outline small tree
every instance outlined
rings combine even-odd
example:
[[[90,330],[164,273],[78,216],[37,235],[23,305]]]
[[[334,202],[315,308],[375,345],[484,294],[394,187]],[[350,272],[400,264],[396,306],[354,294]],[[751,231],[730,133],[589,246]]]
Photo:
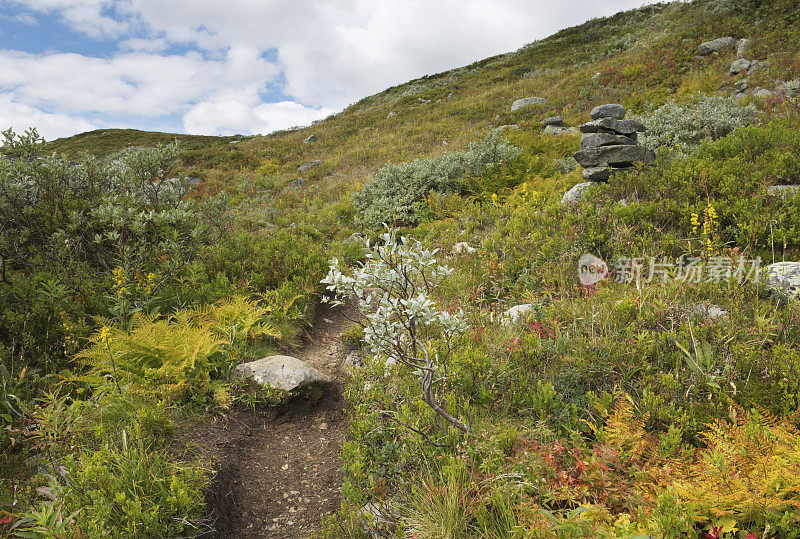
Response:
[[[463,311],[453,314],[439,308],[431,298],[432,293],[453,270],[449,267],[438,264],[434,257],[437,251],[426,249],[420,242],[403,237],[398,239],[395,230],[389,229],[381,237],[382,243],[373,245],[367,240],[365,250],[366,262],[356,269],[352,277],[344,274],[336,258],[331,261],[329,273],[322,282],[335,297],[324,301],[341,305],[346,298],[357,298],[362,312],[366,319],[364,325],[364,340],[372,353],[380,354],[411,369],[419,375],[422,388],[421,399],[437,413],[437,421],[445,420],[463,432],[468,432],[468,427],[448,412],[439,404],[436,394],[436,386],[446,378],[447,353],[433,353],[429,348],[430,341],[435,338],[441,339],[449,353],[451,343],[467,329]]]

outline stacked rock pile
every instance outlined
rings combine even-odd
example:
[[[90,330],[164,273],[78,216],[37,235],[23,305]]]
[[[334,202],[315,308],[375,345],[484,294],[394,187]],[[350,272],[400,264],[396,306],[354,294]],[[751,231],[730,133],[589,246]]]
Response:
[[[642,124],[634,120],[625,120],[626,109],[621,105],[617,104],[599,105],[591,111],[590,115],[593,120],[580,126],[579,130],[583,133],[579,151],[572,155],[583,168],[583,177],[588,180],[598,182],[606,182],[615,171],[629,169],[635,162],[651,162],[655,160],[655,152],[638,145],[638,133],[646,130]]]

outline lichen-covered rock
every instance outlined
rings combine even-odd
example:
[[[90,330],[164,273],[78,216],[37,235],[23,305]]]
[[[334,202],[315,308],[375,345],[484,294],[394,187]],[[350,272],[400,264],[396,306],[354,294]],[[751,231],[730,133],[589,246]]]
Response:
[[[317,141],[318,140],[316,136],[315,135],[311,135],[302,141],[305,144],[313,143]]]
[[[582,150],[604,146],[615,145],[636,145],[637,141],[635,138],[627,136],[607,133],[592,133],[588,134],[584,134],[581,139],[580,148]]]
[[[583,178],[592,182],[605,182],[609,180],[612,172],[609,166],[598,166],[596,167],[591,167],[585,168],[582,172]]]
[[[647,130],[644,125],[634,120],[619,120],[612,118],[602,118],[584,124],[579,127],[580,131],[584,133],[610,132],[614,134],[626,135],[631,135],[638,132],[643,132]]]
[[[552,125],[547,125],[543,131],[543,134],[554,136],[575,135],[580,135],[580,131],[576,128],[572,127],[567,127]]]
[[[320,371],[300,360],[291,356],[277,355],[237,365],[234,372],[234,377],[242,379],[251,379],[260,384],[286,391],[291,391],[314,385],[328,384],[332,380]]]
[[[588,182],[578,183],[563,195],[561,200],[562,204],[575,204],[583,200],[585,196],[585,191],[593,185],[591,181]]]
[[[741,39],[737,42],[736,47],[737,58],[744,58],[747,54],[749,50],[751,43],[751,39]]]
[[[561,127],[565,127],[567,125],[564,120],[562,116],[558,115],[557,116],[553,116],[546,118],[539,123],[540,127],[546,127],[552,125]]]
[[[750,69],[752,62],[744,58],[739,58],[732,63],[730,70],[731,75],[736,75],[742,73],[746,73]]]
[[[732,37],[724,37],[722,38],[718,38],[701,44],[697,50],[697,54],[701,56],[706,56],[711,54],[714,52],[718,52],[727,49],[732,49],[736,43],[736,40]]]
[[[546,105],[548,101],[544,98],[538,97],[529,97],[516,100],[512,103],[511,108],[511,112],[513,112],[527,106],[536,105]]]
[[[298,168],[299,171],[304,171],[313,168],[317,167],[321,164],[321,160],[314,160],[301,164]]]
[[[784,299],[791,301],[797,301],[800,296],[800,262],[779,262],[768,266],[763,270],[766,275],[766,286],[768,290],[778,297]]]
[[[626,110],[621,104],[604,104],[596,107],[590,112],[590,117],[595,120],[606,118],[613,118],[619,120],[623,120],[626,114]]]
[[[767,187],[767,191],[770,195],[781,198],[785,199],[790,198],[796,195],[800,189],[800,185],[776,185]]]
[[[613,146],[605,146],[581,150],[572,154],[576,161],[583,167],[595,167],[603,165],[609,165],[619,167],[628,166],[637,161],[644,161],[646,157],[646,150],[643,146],[621,145],[615,145]]]

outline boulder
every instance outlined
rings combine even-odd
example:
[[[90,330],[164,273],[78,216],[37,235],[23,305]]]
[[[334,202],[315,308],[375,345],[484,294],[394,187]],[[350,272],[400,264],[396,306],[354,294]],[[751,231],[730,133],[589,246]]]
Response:
[[[580,131],[576,128],[572,127],[566,127],[553,125],[549,125],[544,128],[543,134],[554,136],[575,135],[580,135]]]
[[[635,138],[627,136],[607,133],[598,133],[584,134],[581,139],[580,148],[582,150],[604,146],[613,145],[636,145],[637,141]]]
[[[595,107],[590,113],[590,117],[595,120],[606,118],[613,118],[619,120],[623,120],[626,114],[626,110],[621,104],[605,104]]]
[[[750,69],[752,62],[748,60],[743,58],[739,58],[733,62],[730,68],[730,75],[736,75],[742,73],[746,73]]]
[[[697,54],[701,56],[706,56],[711,54],[714,52],[718,52],[727,49],[732,49],[736,43],[736,40],[732,37],[724,37],[722,38],[718,38],[701,44],[697,50]]]
[[[313,367],[294,357],[281,355],[277,355],[237,365],[234,372],[234,377],[241,379],[251,379],[260,384],[288,391],[315,385],[320,385],[330,383],[331,379]]]
[[[511,113],[521,108],[533,105],[547,105],[547,99],[539,97],[529,97],[516,100],[512,103],[511,108]]]
[[[581,125],[579,129],[583,133],[611,132],[615,134],[627,135],[631,135],[638,132],[643,132],[647,130],[644,125],[634,120],[619,120],[612,118],[601,118]]]
[[[321,164],[321,160],[315,160],[301,164],[298,168],[299,171],[304,171],[313,168],[317,167]]]
[[[797,300],[800,295],[800,262],[779,262],[768,266],[763,270],[766,275],[766,286],[768,290],[778,297],[784,299],[791,301]]]
[[[313,143],[317,141],[318,140],[316,136],[315,135],[311,135],[302,141],[305,144]]]
[[[546,118],[539,123],[540,127],[546,127],[552,125],[561,127],[565,127],[567,125],[564,120],[562,116],[558,115],[557,116],[553,116]]]
[[[533,308],[532,304],[522,304],[511,307],[502,314],[501,319],[503,325],[512,325],[518,322],[534,309]]]
[[[583,200],[585,195],[585,191],[593,185],[593,182],[589,181],[591,182],[578,183],[563,195],[561,202],[563,204],[575,204]]]
[[[585,168],[596,167],[602,165],[608,165],[620,167],[628,166],[633,163],[639,161],[644,161],[646,158],[646,149],[640,146],[622,145],[614,145],[585,149],[574,153],[573,156],[578,163]]]
[[[464,253],[468,254],[476,252],[476,249],[472,247],[466,242],[458,242],[453,247],[453,253],[460,254]]]
[[[611,169],[607,166],[598,166],[596,167],[591,167],[585,168],[582,172],[583,178],[592,182],[603,182],[608,181],[612,173]]]
[[[746,56],[751,44],[751,39],[741,39],[737,42],[736,46],[736,50],[737,58],[743,58]]]
[[[306,183],[304,179],[299,177],[294,179],[290,182],[290,187],[294,189],[301,189],[305,187]]]

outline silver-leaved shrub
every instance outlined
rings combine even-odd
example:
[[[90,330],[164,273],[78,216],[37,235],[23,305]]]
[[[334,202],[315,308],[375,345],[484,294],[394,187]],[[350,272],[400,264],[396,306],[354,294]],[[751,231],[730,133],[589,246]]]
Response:
[[[467,327],[462,309],[454,313],[441,309],[432,298],[433,291],[453,272],[448,266],[438,264],[435,258],[436,250],[426,249],[422,243],[404,237],[398,238],[394,230],[390,229],[380,237],[380,243],[372,245],[368,239],[365,246],[366,261],[355,270],[352,276],[345,273],[336,259],[331,260],[329,273],[322,282],[334,297],[323,301],[341,305],[347,298],[356,298],[364,317],[364,342],[373,354],[386,358],[387,362],[403,365],[420,377],[422,400],[435,411],[439,420],[445,420],[462,431],[467,431],[467,426],[443,408],[437,389],[446,378],[448,355],[441,349],[452,350],[450,343],[465,332]],[[430,342],[434,340],[448,345],[431,351]]]
[[[403,223],[413,224],[418,221],[419,207],[429,192],[459,192],[462,188],[455,180],[467,175],[479,176],[490,166],[518,156],[522,152],[500,135],[498,130],[491,130],[483,140],[471,143],[467,151],[447,153],[441,156],[425,158],[402,164],[389,164],[379,169],[374,180],[354,195],[354,201],[358,221],[364,226],[375,229],[380,227],[382,223],[392,224]]]
[[[760,119],[760,113],[753,104],[740,105],[735,97],[703,96],[687,103],[679,103],[673,99],[669,101],[649,114],[638,118],[649,129],[640,138],[641,142],[648,147],[684,152],[692,152],[704,138],[716,139],[729,135],[738,128],[754,124]]]

